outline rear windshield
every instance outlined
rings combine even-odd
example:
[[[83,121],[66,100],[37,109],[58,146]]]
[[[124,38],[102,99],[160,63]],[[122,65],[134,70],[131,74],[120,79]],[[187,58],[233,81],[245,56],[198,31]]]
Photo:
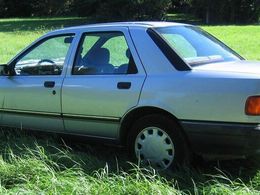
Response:
[[[156,28],[156,30],[166,41],[185,62],[191,66],[195,66],[204,64],[221,62],[241,60],[241,57],[221,42],[206,32],[201,29],[197,27],[191,26],[173,26],[175,27],[170,27]]]

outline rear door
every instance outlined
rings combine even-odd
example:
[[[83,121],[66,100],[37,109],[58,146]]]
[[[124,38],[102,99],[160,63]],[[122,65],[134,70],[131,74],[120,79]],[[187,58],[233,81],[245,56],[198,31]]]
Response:
[[[62,108],[64,119],[65,128],[67,132],[81,134],[98,137],[102,137],[116,139],[118,135],[118,129],[121,117],[130,109],[137,105],[142,86],[146,76],[140,60],[139,59],[129,34],[128,28],[122,26],[121,28],[95,29],[83,33],[75,57],[71,71],[68,71],[62,90]]]

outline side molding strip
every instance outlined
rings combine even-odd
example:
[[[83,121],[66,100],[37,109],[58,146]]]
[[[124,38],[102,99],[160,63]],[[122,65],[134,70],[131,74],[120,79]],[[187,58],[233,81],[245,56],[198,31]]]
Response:
[[[64,118],[79,119],[95,120],[109,121],[114,122],[120,122],[121,119],[117,117],[112,117],[92,116],[82,115],[68,114],[62,114],[63,119]]]
[[[6,113],[17,114],[35,115],[39,115],[49,117],[61,117],[61,114],[60,113],[44,112],[31,111],[27,110],[23,110],[9,109],[0,109],[0,112]]]
[[[25,110],[7,109],[0,109],[0,112],[4,113],[17,114],[34,115],[36,115],[46,117],[64,118],[73,119],[78,120],[76,119],[94,120],[107,121],[116,122],[120,122],[121,118],[115,117],[97,116],[92,116],[72,114],[63,114],[59,113],[45,112],[41,112]]]

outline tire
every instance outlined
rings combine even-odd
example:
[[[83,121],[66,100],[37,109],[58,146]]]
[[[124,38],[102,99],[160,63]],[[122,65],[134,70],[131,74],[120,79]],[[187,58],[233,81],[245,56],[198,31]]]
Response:
[[[170,118],[166,116],[157,114],[151,114],[153,115],[148,115],[141,118],[135,122],[128,136],[128,141],[127,145],[128,149],[131,159],[134,159],[144,165],[151,165],[153,168],[161,170],[167,169],[176,168],[180,165],[183,165],[189,162],[189,151],[184,137],[182,134],[180,126],[176,122]]]

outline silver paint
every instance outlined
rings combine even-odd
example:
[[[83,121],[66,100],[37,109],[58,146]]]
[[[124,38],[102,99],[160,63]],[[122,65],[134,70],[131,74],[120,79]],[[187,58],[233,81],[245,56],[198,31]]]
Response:
[[[253,62],[239,61],[232,64],[225,63],[221,66],[207,65],[195,67],[190,71],[177,71],[167,59],[145,31],[151,27],[175,26],[183,24],[157,22],[134,22],[130,23],[117,23],[89,25],[58,30],[46,34],[34,43],[50,36],[74,33],[75,37],[72,43],[64,65],[62,74],[58,76],[0,76],[0,109],[18,110],[22,112],[13,114],[4,112],[0,113],[1,118],[0,123],[6,125],[54,131],[119,139],[120,123],[107,120],[94,121],[86,116],[94,116],[100,119],[115,118],[122,119],[134,109],[144,107],[155,107],[166,111],[174,115],[177,119],[186,120],[219,121],[225,122],[260,123],[260,116],[247,116],[244,112],[244,108],[247,97],[254,95],[260,95],[260,62]],[[125,36],[138,69],[138,74],[132,75],[71,75],[75,55],[82,33],[89,32],[105,32],[108,31],[121,31]],[[22,111],[62,114],[69,116],[84,115],[86,119],[65,118],[39,115],[28,116]],[[132,82],[132,87],[128,90],[117,90],[117,82]],[[44,88],[43,83],[47,81],[56,81],[55,89]],[[22,52],[9,62],[14,62]],[[52,95],[52,90],[57,91],[56,95]]]

